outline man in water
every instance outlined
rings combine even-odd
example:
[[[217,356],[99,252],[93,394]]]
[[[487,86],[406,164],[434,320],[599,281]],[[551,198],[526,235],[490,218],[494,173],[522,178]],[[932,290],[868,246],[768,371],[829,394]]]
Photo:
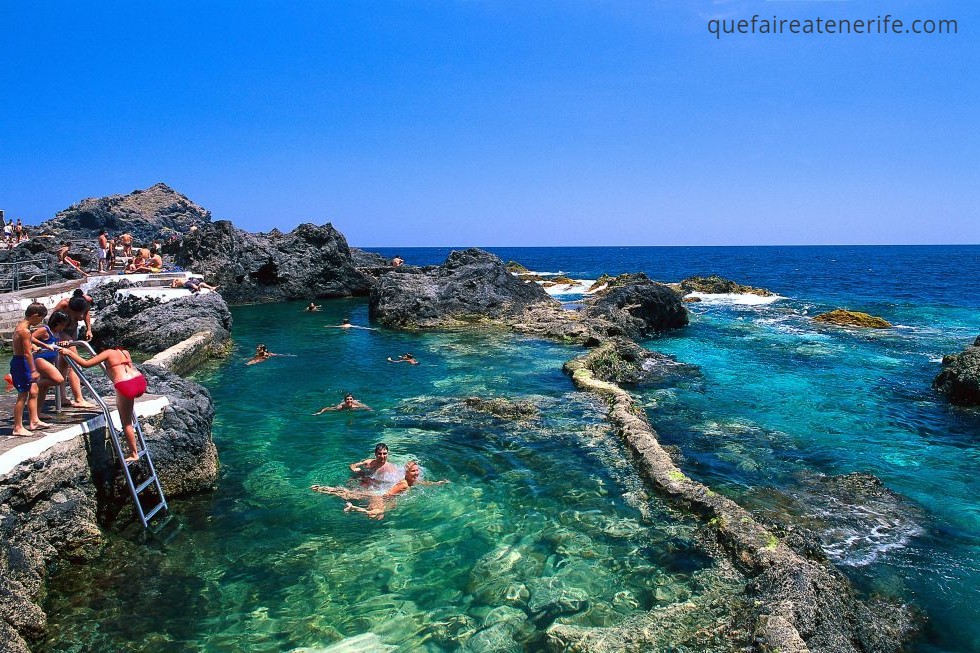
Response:
[[[251,365],[265,361],[274,356],[279,356],[280,354],[269,352],[264,344],[259,344],[256,349],[255,355],[250,360],[246,362],[246,365]]]
[[[352,394],[347,393],[341,403],[333,406],[324,407],[312,415],[318,415],[328,411],[357,410],[373,410],[371,407],[355,399]]]
[[[306,308],[305,310],[308,312],[316,312],[321,310],[321,306],[320,305],[316,305],[312,302],[310,302]]]
[[[418,365],[419,363],[414,357],[412,353],[405,353],[398,358],[394,359],[390,357],[387,358],[388,362],[399,363],[403,362],[408,363],[412,365]]]
[[[397,469],[392,463],[388,462],[389,448],[385,443],[378,443],[374,449],[375,457],[350,464],[349,468],[359,480],[361,485],[367,487],[372,487],[380,485],[393,477],[397,473]]]
[[[370,519],[382,520],[389,503],[393,506],[395,497],[406,492],[415,485],[440,485],[448,483],[448,479],[432,482],[419,480],[420,470],[417,462],[409,461],[406,465],[404,478],[382,495],[372,494],[363,490],[352,490],[342,487],[313,485],[310,490],[339,497],[346,500],[344,512],[356,511],[366,514]],[[367,499],[368,503],[366,508],[353,505],[352,500]]]

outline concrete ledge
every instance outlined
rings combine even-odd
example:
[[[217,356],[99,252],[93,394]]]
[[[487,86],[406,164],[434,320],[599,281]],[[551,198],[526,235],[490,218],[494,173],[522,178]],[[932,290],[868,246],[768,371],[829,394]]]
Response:
[[[18,465],[39,455],[56,444],[105,427],[105,417],[102,413],[90,419],[55,432],[49,433],[40,439],[27,442],[0,455],[0,477],[5,475]],[[151,398],[144,401],[137,401],[135,405],[135,412],[140,418],[160,414],[171,401],[165,396]],[[122,426],[118,411],[114,409],[109,414],[115,426],[121,430]]]
[[[153,365],[167,369],[179,375],[183,376],[191,371],[207,359],[214,340],[213,332],[203,331],[195,334],[189,338],[157,354],[143,364]]]

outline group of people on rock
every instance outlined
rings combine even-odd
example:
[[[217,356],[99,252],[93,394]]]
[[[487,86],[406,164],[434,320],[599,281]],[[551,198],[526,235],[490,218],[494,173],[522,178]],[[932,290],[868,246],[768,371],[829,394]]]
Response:
[[[16,223],[10,218],[4,223],[0,215],[0,222],[3,226],[4,239],[7,244],[9,249],[23,240],[26,240],[28,236],[27,231],[20,218],[16,219]]]
[[[80,340],[90,341],[93,336],[90,313],[91,301],[80,288],[72,296],[57,303],[45,323],[48,310],[43,304],[33,303],[26,308],[24,319],[18,323],[14,330],[10,371],[6,378],[9,388],[18,392],[13,411],[12,436],[32,436],[33,432],[52,426],[39,418],[49,388],[60,387],[63,402],[70,402],[64,384],[66,380],[75,399],[69,403],[74,408],[90,409],[97,407],[83,398],[80,379],[68,361],[72,361],[80,367],[89,368],[102,364],[116,391],[116,404],[130,451],[126,462],[136,461],[138,454],[133,418],[134,403],[147,389],[146,379],[136,368],[128,351],[109,339],[102,340],[99,354],[87,359],[78,354],[76,342]],[[28,411],[28,427],[23,426],[24,408]]]

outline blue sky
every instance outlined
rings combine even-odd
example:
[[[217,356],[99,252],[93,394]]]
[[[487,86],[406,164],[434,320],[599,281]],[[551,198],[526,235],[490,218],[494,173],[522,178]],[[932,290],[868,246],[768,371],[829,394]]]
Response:
[[[301,222],[332,222],[356,246],[878,244],[980,243],[980,3],[963,1],[567,0],[354,0],[311,2],[0,2],[0,209],[35,224],[84,197],[123,193],[164,181],[214,213],[248,230],[290,229]],[[956,19],[956,35],[711,35],[708,20],[749,18],[759,17]]]

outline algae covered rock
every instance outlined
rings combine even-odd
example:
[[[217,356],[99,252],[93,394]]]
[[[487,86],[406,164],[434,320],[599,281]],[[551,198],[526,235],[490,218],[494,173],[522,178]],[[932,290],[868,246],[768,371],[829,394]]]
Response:
[[[537,418],[539,413],[537,408],[531,401],[513,401],[502,398],[484,399],[477,397],[468,397],[465,401],[466,405],[472,409],[493,415],[500,418],[523,421]]]
[[[774,293],[766,289],[743,285],[731,280],[716,275],[712,275],[707,277],[695,276],[685,279],[678,284],[681,294],[687,294],[693,292],[699,292],[709,294],[753,294],[766,297],[774,296]]]
[[[964,406],[973,406],[980,405],[980,335],[973,344],[958,354],[948,355],[943,358],[942,365],[942,371],[938,374],[933,383],[935,389],[948,396],[951,403]]]
[[[841,309],[835,309],[835,310],[813,317],[813,321],[847,327],[872,328],[878,329],[891,328],[893,325],[881,318],[866,313]]]

